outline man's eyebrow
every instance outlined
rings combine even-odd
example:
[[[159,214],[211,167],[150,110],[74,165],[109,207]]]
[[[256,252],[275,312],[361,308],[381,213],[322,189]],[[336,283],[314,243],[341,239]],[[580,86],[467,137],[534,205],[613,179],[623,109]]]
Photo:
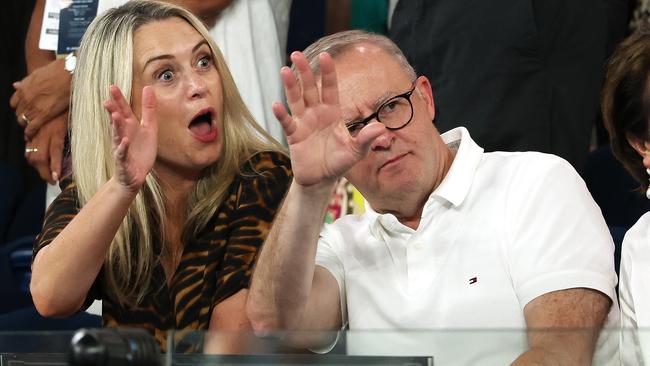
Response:
[[[390,99],[398,94],[397,92],[389,90],[382,94],[377,98],[375,100],[373,104],[373,108],[375,111],[384,103]]]
[[[376,98],[370,104],[373,111],[374,114],[378,108],[384,103],[399,93],[390,90],[385,92]],[[359,116],[354,118],[350,118],[346,117],[344,112],[343,120],[347,126],[352,123],[360,121],[366,118],[368,116]]]
[[[143,65],[143,70],[145,70],[149,64],[153,62],[158,60],[169,59],[173,59],[174,57],[173,55],[167,54],[163,54],[161,55],[155,56],[151,58],[146,61],[144,67]],[[208,42],[204,39],[203,39],[197,43],[192,49],[192,53],[196,52],[198,49],[204,45],[208,45]]]

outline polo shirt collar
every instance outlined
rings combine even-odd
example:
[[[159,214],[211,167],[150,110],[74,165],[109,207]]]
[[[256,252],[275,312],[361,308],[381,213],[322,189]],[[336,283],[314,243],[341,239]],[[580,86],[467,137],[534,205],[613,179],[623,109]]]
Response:
[[[444,142],[451,148],[456,150],[456,154],[450,168],[442,182],[433,192],[432,196],[443,198],[455,206],[460,206],[469,193],[477,169],[483,155],[484,150],[473,141],[469,133],[465,127],[457,127],[441,135]],[[429,198],[427,205],[432,201]]]
[[[433,192],[425,204],[425,210],[437,200],[437,198],[441,198],[449,202],[454,206],[460,206],[468,194],[474,179],[475,173],[482,158],[484,149],[477,145],[472,139],[469,133],[465,127],[457,127],[441,135],[443,142],[456,151],[455,157],[449,170],[441,183]],[[380,214],[373,210],[366,200],[366,213],[375,224],[371,226],[374,232],[378,229],[377,225],[382,226],[390,231],[407,232],[413,230],[401,226],[393,214]]]

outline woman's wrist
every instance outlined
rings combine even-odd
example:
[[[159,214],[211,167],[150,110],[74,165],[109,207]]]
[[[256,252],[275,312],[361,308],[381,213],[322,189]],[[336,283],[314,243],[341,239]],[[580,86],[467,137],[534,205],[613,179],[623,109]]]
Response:
[[[113,176],[107,183],[108,188],[109,192],[113,192],[118,195],[122,198],[126,200],[133,201],[137,195],[141,188],[131,187],[126,185],[121,182],[117,177]]]

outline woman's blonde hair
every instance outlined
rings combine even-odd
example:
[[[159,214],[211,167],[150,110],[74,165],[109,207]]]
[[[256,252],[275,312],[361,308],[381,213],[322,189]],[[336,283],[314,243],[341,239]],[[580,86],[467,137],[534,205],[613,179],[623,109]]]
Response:
[[[114,174],[115,164],[113,153],[110,117],[101,104],[109,98],[108,90],[110,85],[118,85],[127,100],[131,100],[133,73],[133,35],[138,28],[146,24],[175,17],[182,18],[195,28],[207,41],[212,51],[223,92],[223,146],[218,161],[204,171],[188,200],[187,218],[181,239],[185,243],[204,229],[225,198],[229,187],[241,170],[243,163],[257,152],[265,150],[285,151],[282,147],[257,124],[242,100],[222,55],[201,21],[184,9],[173,5],[152,1],[135,0],[107,11],[92,22],[82,39],[73,81],[70,121],[73,178],[77,185],[79,204],[84,206]],[[164,234],[165,200],[153,170],[130,208],[111,245],[104,263],[104,278],[107,295],[123,305],[134,306],[141,302],[145,294],[149,291],[153,270],[162,253],[166,252]]]

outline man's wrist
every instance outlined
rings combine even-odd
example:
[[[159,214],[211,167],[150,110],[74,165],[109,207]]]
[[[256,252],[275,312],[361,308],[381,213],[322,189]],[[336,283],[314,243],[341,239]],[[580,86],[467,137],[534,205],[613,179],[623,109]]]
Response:
[[[302,200],[306,201],[310,201],[313,203],[318,203],[323,202],[327,203],[333,192],[337,182],[336,180],[332,181],[324,181],[320,183],[307,186],[298,183],[294,180],[290,187],[290,191],[299,196]]]

